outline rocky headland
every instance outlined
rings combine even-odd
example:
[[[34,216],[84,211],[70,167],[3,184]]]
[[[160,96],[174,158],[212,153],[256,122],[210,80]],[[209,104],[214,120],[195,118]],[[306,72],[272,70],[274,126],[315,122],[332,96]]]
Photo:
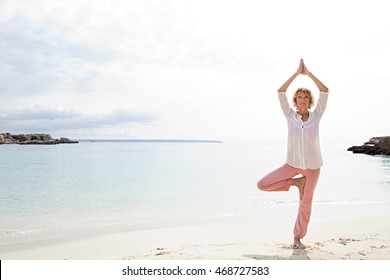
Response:
[[[51,138],[53,137],[49,134],[16,134],[4,133],[0,133],[0,144],[9,144],[32,145],[44,145],[67,144],[71,144],[78,143],[78,141],[74,141],[69,139],[69,138],[62,137],[59,139]]]
[[[374,137],[372,138],[367,142],[360,146],[353,146],[349,148],[348,147],[348,151],[352,151],[354,153],[360,153],[370,155],[379,155],[390,156],[390,136],[386,136],[382,137]]]

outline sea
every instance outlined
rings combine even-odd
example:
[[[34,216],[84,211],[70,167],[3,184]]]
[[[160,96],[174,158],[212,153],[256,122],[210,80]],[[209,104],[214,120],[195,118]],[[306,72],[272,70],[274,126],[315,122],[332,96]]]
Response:
[[[178,226],[227,224],[254,225],[294,224],[299,202],[298,191],[293,187],[287,192],[260,192],[255,185],[259,179],[285,162],[286,146],[281,143],[226,143],[202,141],[81,141],[77,144],[47,145],[0,145],[0,250],[7,250],[19,246],[30,246],[74,238],[90,237],[101,234]],[[390,213],[390,157],[361,155],[348,152],[344,145],[323,146],[324,163],[313,201],[312,220]]]

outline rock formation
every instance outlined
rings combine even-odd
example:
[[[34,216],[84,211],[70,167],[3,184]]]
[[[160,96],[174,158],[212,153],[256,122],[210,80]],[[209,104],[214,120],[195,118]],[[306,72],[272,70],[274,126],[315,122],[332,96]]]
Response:
[[[0,133],[0,144],[9,144],[32,145],[45,145],[64,144],[68,144],[79,143],[76,141],[74,141],[67,138],[61,137],[60,139],[56,139],[52,138],[50,134],[16,134],[4,133]]]
[[[372,138],[361,146],[353,146],[349,148],[348,147],[348,151],[352,151],[354,153],[361,153],[371,155],[383,155],[390,156],[390,136],[386,136],[384,137],[374,137]]]

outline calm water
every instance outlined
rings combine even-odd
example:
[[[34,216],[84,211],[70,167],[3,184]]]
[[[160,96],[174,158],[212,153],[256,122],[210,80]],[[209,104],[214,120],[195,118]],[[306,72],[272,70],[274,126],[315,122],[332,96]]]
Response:
[[[37,146],[0,145],[0,244],[6,244],[9,239],[87,230],[97,232],[136,229],[191,223],[217,223],[231,217],[238,221],[261,224],[292,222],[295,218],[299,193],[295,189],[289,192],[277,193],[265,193],[257,190],[256,183],[259,178],[285,162],[285,145],[268,145],[217,143],[148,143],[82,142],[75,145]],[[313,219],[328,218],[338,216],[384,213],[390,212],[390,158],[355,155],[346,151],[345,147],[332,147],[323,150],[325,164],[316,190],[313,211]]]

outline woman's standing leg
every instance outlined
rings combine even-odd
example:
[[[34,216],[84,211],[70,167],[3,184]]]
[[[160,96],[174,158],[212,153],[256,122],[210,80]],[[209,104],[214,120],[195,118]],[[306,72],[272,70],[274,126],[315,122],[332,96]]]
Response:
[[[320,169],[312,170],[311,168],[306,170],[301,170],[301,174],[305,176],[306,180],[305,184],[303,197],[300,201],[298,213],[297,218],[294,229],[294,239],[295,237],[294,244],[298,238],[298,241],[306,235],[308,224],[310,220],[314,191],[318,181],[320,173]]]

